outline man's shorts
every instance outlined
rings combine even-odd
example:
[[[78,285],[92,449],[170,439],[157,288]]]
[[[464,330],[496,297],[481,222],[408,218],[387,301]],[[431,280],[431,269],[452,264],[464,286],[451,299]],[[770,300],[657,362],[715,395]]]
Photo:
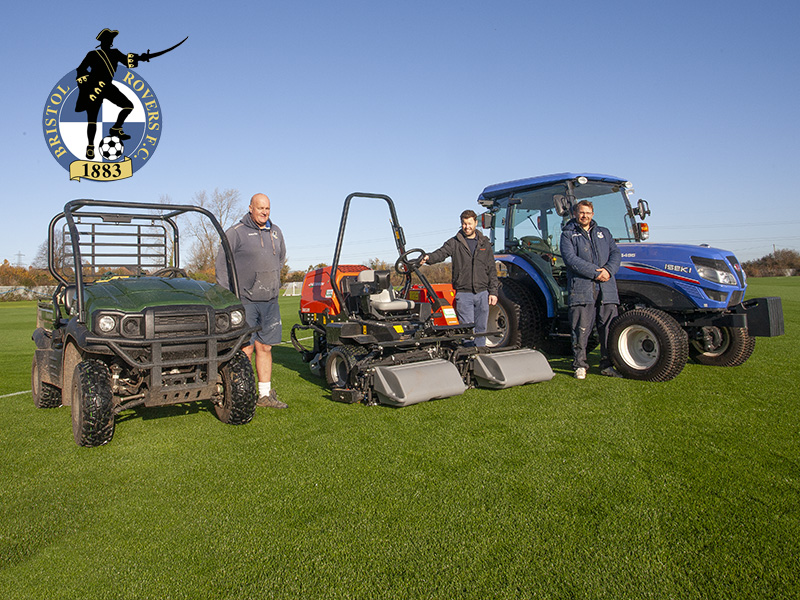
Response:
[[[264,302],[250,302],[246,300],[242,301],[246,315],[246,321],[249,326],[257,326],[260,328],[254,332],[250,342],[252,344],[257,341],[270,346],[279,344],[281,342],[282,328],[278,299],[277,298]]]

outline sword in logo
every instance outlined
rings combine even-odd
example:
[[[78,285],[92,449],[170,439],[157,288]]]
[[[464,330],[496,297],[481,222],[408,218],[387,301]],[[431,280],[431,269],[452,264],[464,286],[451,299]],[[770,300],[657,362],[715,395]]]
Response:
[[[134,68],[138,66],[139,62],[149,62],[151,58],[154,58],[165,54],[175,49],[184,43],[188,39],[188,35],[184,39],[167,49],[153,53],[148,49],[146,53],[139,55],[131,53],[127,54],[127,68]]]

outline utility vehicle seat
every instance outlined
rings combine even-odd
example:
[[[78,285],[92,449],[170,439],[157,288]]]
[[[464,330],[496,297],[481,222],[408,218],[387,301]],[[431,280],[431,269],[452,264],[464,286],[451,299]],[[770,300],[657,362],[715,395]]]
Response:
[[[416,302],[396,297],[390,282],[390,271],[386,270],[381,270],[377,271],[369,269],[359,272],[357,279],[358,283],[369,284],[371,290],[376,292],[368,295],[369,307],[380,312],[408,311],[414,309]]]

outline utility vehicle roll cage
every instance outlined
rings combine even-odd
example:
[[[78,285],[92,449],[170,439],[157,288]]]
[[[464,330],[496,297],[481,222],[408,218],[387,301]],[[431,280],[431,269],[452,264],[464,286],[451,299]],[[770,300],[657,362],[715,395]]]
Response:
[[[75,303],[79,322],[86,323],[84,285],[99,278],[117,275],[112,270],[125,270],[128,276],[142,276],[171,267],[178,270],[180,263],[179,229],[175,219],[188,213],[199,213],[209,220],[217,233],[226,259],[230,290],[239,297],[238,279],[231,249],[224,231],[215,216],[204,208],[197,206],[115,201],[90,199],[75,199],[65,204],[64,210],[51,220],[48,233],[48,270],[60,285],[55,294],[73,285],[75,289]],[[72,273],[66,273],[70,255],[66,248],[71,247]],[[57,226],[62,220],[66,221],[62,226],[60,244],[57,236]],[[111,210],[83,210],[87,208],[106,208]]]

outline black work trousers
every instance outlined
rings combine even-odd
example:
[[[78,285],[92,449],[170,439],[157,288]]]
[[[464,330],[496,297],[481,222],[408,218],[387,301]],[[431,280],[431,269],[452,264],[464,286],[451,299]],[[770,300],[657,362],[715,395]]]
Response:
[[[593,304],[570,305],[569,314],[572,336],[572,345],[574,358],[573,363],[573,370],[582,367],[588,369],[587,354],[587,346],[594,327],[596,324],[599,339],[601,356],[600,365],[601,370],[612,365],[608,353],[608,332],[610,323],[618,314],[618,304],[603,304],[599,295]]]

